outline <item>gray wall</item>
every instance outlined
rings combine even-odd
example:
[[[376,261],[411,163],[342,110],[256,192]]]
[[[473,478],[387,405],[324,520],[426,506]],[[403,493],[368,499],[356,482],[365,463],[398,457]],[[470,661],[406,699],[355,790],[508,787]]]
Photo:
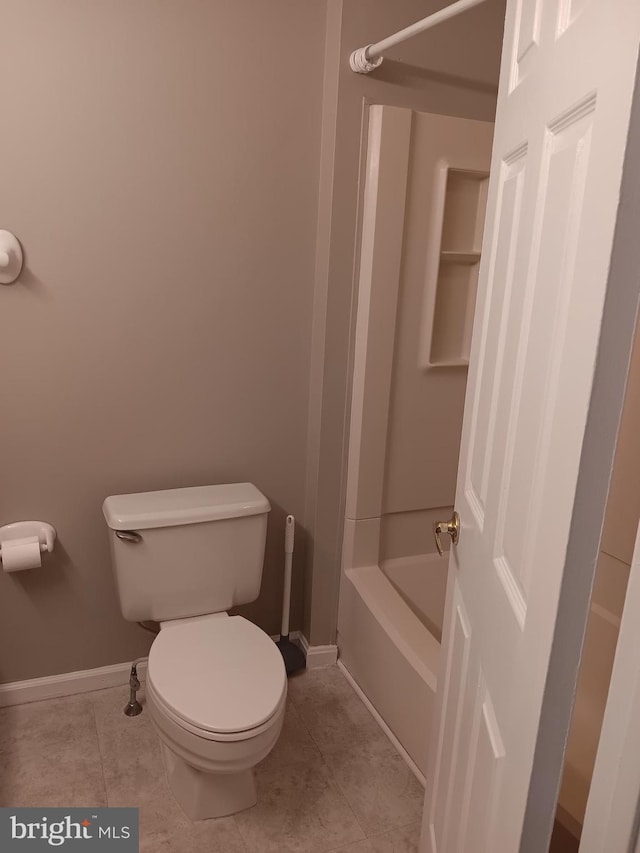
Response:
[[[107,494],[217,482],[253,480],[273,502],[261,599],[245,611],[271,634],[279,625],[283,514],[303,514],[311,321],[316,227],[325,14],[324,0],[208,0],[55,0],[4,0],[2,7],[0,182],[0,227],[12,229],[25,247],[27,270],[18,284],[1,289],[0,380],[0,523],[35,517],[55,524],[60,540],[40,570],[0,576],[0,682],[116,663],[146,652],[150,635],[121,619],[113,585],[101,504]],[[299,549],[293,629],[301,622],[301,569],[304,553]]]
[[[0,578],[0,682],[121,662],[146,651],[150,636],[119,616],[100,504],[109,493],[248,479],[255,482],[273,502],[261,599],[243,612],[272,634],[279,628],[282,528],[287,511],[299,517],[292,628],[302,627],[315,644],[333,639],[341,533],[359,172],[364,104],[378,102],[477,118],[493,117],[503,2],[495,0],[396,50],[372,78],[353,75],[346,66],[349,52],[445,5],[439,0],[271,0],[270,4],[239,0],[30,0],[4,0],[0,84],[3,112],[0,146],[0,227],[12,229],[24,244],[27,268],[19,284],[1,289],[0,523],[38,517],[54,523],[61,539],[41,570]]]

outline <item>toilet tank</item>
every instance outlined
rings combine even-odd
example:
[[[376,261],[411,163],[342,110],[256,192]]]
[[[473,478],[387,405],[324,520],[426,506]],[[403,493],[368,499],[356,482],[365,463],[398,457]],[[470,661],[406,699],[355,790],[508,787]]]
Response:
[[[256,599],[260,591],[269,505],[267,499],[251,482],[197,487],[112,496],[104,501],[103,510],[109,529],[112,560],[122,612],[126,619],[134,621],[152,620],[161,621],[224,611]]]

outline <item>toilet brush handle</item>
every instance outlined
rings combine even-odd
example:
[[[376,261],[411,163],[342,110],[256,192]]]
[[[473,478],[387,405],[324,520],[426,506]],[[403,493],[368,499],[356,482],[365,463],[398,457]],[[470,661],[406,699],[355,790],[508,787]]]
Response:
[[[295,519],[293,515],[288,515],[286,519],[285,530],[285,563],[283,593],[283,605],[282,616],[281,635],[285,637],[289,635],[290,602],[291,594],[292,572],[292,564],[294,544]]]
[[[285,553],[293,554],[294,548],[295,524],[295,519],[293,515],[288,515],[286,519],[285,530]]]

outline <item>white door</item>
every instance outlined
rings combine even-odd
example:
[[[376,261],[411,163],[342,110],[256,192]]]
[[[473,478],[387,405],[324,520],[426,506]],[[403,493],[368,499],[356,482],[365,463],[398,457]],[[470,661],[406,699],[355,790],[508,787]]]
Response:
[[[433,853],[516,853],[521,835],[577,482],[612,247],[640,36],[640,2],[631,0],[508,0],[491,174],[456,496],[461,523],[460,544],[452,548],[443,639],[443,658],[432,741],[421,850]]]

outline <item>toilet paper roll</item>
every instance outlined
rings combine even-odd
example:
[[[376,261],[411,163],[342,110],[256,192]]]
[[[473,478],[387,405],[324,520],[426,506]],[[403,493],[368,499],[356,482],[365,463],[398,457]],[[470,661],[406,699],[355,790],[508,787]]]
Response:
[[[41,566],[41,556],[39,540],[37,536],[3,541],[0,553],[3,571],[8,572],[14,572]]]

